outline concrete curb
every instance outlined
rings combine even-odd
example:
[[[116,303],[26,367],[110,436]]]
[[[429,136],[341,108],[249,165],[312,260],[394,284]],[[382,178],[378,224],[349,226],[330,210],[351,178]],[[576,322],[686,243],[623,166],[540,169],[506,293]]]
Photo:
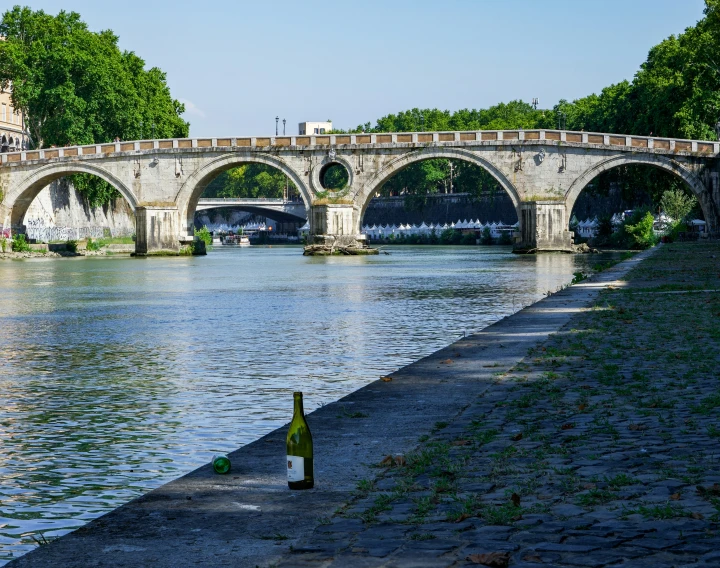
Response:
[[[316,526],[350,500],[359,480],[376,477],[373,467],[387,454],[405,454],[415,448],[421,435],[429,433],[437,421],[451,422],[472,400],[487,389],[496,373],[505,372],[527,355],[528,350],[562,328],[578,312],[585,308],[608,286],[622,286],[621,277],[657,250],[652,248],[577,285],[571,286],[392,374],[392,382],[377,381],[315,411],[307,418],[313,433],[316,452],[316,489],[302,492],[289,492],[285,478],[285,426],[230,454],[234,470],[227,476],[214,475],[209,464],[126,504],[46,546],[42,546],[8,564],[12,567],[135,567],[139,566],[172,567],[220,563],[236,567],[266,566],[277,562],[292,544],[309,535]]]

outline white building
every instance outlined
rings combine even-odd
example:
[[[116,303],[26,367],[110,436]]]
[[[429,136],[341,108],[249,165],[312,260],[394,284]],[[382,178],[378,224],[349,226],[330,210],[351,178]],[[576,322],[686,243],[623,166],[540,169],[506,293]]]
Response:
[[[299,123],[299,135],[311,135],[324,134],[332,130],[332,121],[326,121],[324,122],[307,122]]]

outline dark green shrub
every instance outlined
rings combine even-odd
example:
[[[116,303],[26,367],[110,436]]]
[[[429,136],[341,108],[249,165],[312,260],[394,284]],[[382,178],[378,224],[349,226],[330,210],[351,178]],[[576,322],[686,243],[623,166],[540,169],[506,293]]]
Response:
[[[32,251],[28,243],[24,234],[15,234],[12,238],[12,242],[11,247],[13,252],[27,252]]]
[[[463,235],[462,236],[461,244],[464,245],[475,245],[476,243],[476,238],[474,234],[475,233],[467,233]]]
[[[93,239],[89,237],[87,241],[86,249],[90,251],[96,251],[100,250],[102,244],[98,241],[93,241]]]
[[[636,210],[627,217],[615,233],[611,236],[611,244],[620,248],[633,249],[641,249],[656,245],[659,239],[653,232],[653,225],[654,219],[651,211],[645,208]]]
[[[492,245],[494,242],[491,231],[490,227],[487,226],[483,228],[480,240],[480,244],[485,245]]]
[[[503,231],[501,234],[499,241],[499,244],[504,245],[509,245],[513,243],[513,239],[511,233],[507,231]]]
[[[77,252],[77,241],[75,240],[67,240],[66,243],[66,249],[68,252],[75,253]]]
[[[655,245],[659,240],[653,230],[654,219],[652,213],[646,212],[643,216],[636,224],[625,224],[626,233],[632,237],[631,248],[645,249]]]
[[[200,229],[195,229],[194,233],[196,237],[205,243],[206,247],[210,247],[212,244],[212,236],[207,226],[204,226]]]
[[[443,245],[451,244],[454,236],[455,231],[451,228],[446,228],[448,229],[443,230],[440,235],[439,240],[440,244],[445,244]]]

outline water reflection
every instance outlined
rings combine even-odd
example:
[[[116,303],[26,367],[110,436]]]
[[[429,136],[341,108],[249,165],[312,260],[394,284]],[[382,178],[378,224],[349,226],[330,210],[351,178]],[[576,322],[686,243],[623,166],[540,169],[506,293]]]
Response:
[[[1,262],[0,337],[3,352],[0,369],[0,564],[35,546],[25,533],[42,532],[49,538],[64,533],[138,495],[205,462],[213,452],[228,452],[282,424],[289,418],[291,390],[305,390],[308,410],[341,396],[468,333],[476,331],[570,281],[573,273],[599,258],[564,255],[517,256],[497,247],[399,247],[386,257],[303,258],[296,247],[219,250],[204,258],[131,259],[109,258],[15,261]]]

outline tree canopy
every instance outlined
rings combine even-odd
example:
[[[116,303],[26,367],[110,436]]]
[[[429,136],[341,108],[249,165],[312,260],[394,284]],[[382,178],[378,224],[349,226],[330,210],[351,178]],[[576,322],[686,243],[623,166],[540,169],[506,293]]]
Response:
[[[210,183],[202,195],[206,197],[251,198],[263,197],[268,198],[282,198],[287,182],[290,193],[296,192],[295,185],[287,179],[284,173],[277,169],[260,163],[247,163],[222,173]]]
[[[180,117],[185,106],[171,97],[165,74],[158,68],[145,69],[145,62],[133,52],[121,51],[117,45],[118,37],[109,30],[90,32],[78,13],[61,11],[55,16],[25,7],[16,6],[3,14],[0,24],[0,34],[6,38],[0,45],[0,85],[5,90],[12,84],[12,104],[23,113],[35,147],[40,147],[111,142],[116,137],[131,139],[149,137],[153,129],[156,137],[182,137],[188,135],[189,124]]]
[[[6,90],[12,87],[11,96],[14,107],[22,112],[31,138],[31,146],[37,148],[110,142],[117,137],[125,139],[184,137],[189,134],[189,123],[180,118],[185,106],[171,97],[164,72],[157,68],[145,69],[145,61],[132,52],[120,51],[117,36],[110,31],[91,32],[78,13],[61,11],[56,16],[24,7],[16,6],[3,14],[0,23],[0,35],[6,39],[0,42],[0,87]],[[81,191],[93,206],[106,203],[119,195],[110,185],[97,177],[77,173],[71,179],[76,188]]]
[[[594,94],[571,102],[562,101],[554,107],[554,111],[567,113],[567,129],[579,130],[715,140],[717,136],[715,126],[720,117],[720,0],[705,0],[704,18],[677,36],[673,35],[651,48],[646,60],[631,81],[624,81],[603,89],[599,95]]]

